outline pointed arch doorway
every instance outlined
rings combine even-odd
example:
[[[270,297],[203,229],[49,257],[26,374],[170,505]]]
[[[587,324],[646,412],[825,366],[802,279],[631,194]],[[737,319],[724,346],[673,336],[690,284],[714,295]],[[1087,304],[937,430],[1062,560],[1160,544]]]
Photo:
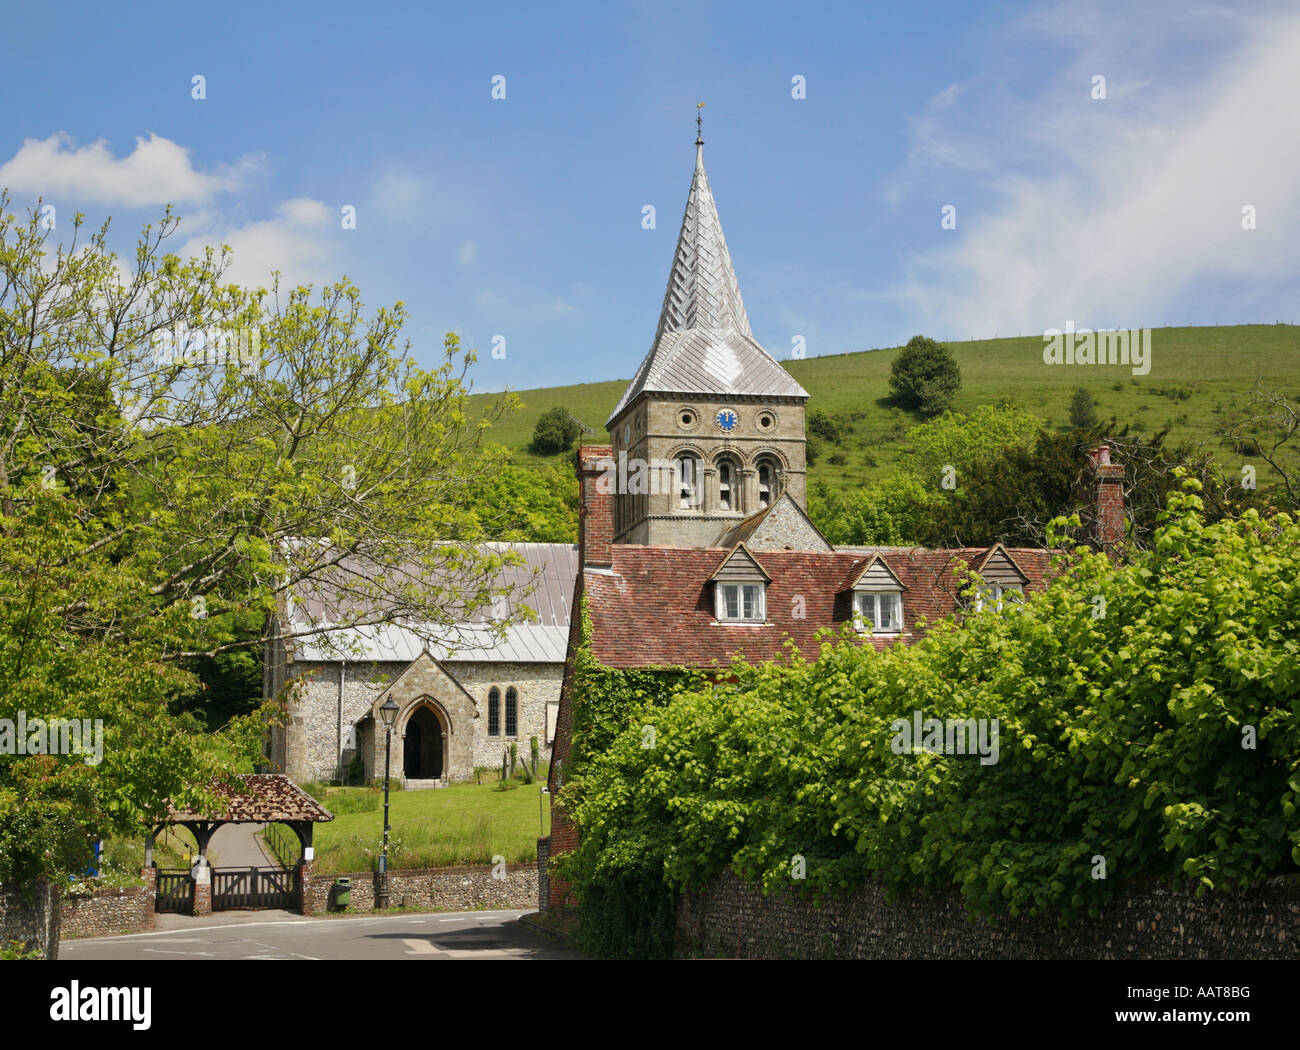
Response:
[[[445,778],[445,730],[438,712],[429,704],[422,704],[411,714],[404,731],[403,776],[409,780],[436,780]]]

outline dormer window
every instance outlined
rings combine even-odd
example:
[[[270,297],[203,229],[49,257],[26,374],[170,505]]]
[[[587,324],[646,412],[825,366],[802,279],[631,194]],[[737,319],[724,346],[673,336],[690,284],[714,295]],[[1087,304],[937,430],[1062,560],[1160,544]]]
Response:
[[[716,588],[716,618],[720,621],[734,621],[765,622],[765,585],[761,583],[747,584],[733,584],[717,583]]]
[[[860,591],[855,594],[855,611],[857,615],[858,630],[879,635],[883,634],[896,635],[902,631],[902,594],[897,591]]]
[[[874,555],[864,564],[852,585],[854,622],[858,631],[875,635],[900,635],[904,629],[903,599],[904,585],[879,555]]]
[[[997,611],[1001,612],[1006,603],[1019,602],[1024,601],[1024,587],[1019,584],[987,583],[977,588],[974,601],[975,611],[980,611],[988,604]]]
[[[1028,579],[1001,543],[991,548],[975,568],[980,579],[973,598],[973,605],[976,611],[982,610],[986,604],[998,611],[1002,610],[1006,604],[1024,601],[1024,587]]]
[[[720,623],[762,623],[766,622],[765,589],[771,579],[743,543],[739,543],[723,560],[710,581],[714,586],[715,618]]]

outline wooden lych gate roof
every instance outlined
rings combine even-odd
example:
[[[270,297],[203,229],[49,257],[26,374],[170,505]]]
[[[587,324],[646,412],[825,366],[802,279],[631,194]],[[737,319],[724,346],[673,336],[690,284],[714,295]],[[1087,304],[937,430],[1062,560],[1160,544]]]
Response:
[[[237,777],[238,785],[215,783],[208,788],[221,799],[217,806],[203,812],[181,810],[169,805],[167,823],[210,822],[228,823],[325,822],[333,820],[333,815],[311,796],[298,787],[288,776],[281,774],[245,774]]]

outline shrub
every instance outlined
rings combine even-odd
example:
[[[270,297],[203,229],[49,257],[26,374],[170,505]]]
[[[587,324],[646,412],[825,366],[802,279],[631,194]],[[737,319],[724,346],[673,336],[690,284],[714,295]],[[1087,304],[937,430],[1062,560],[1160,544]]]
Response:
[[[913,337],[893,361],[889,383],[892,396],[902,407],[920,411],[926,417],[938,415],[948,409],[961,384],[960,368],[947,348],[927,337],[918,335]]]
[[[1069,416],[1071,425],[1078,429],[1087,429],[1096,425],[1098,421],[1097,405],[1094,396],[1087,388],[1078,387],[1072,397],[1070,405]]]
[[[537,421],[530,446],[530,450],[537,454],[548,455],[565,451],[572,447],[574,442],[581,432],[581,427],[562,406],[555,406],[544,412]]]
[[[1300,561],[1300,524],[1284,513],[1266,519],[1253,509],[1207,526],[1195,481],[1170,498],[1153,548],[1122,565],[1082,548],[1062,556],[1061,573],[1048,590],[1002,614],[989,609],[938,626],[919,644],[876,651],[847,632],[810,662],[797,657],[758,667],[735,664],[726,681],[619,710],[600,734],[609,745],[589,752],[564,788],[563,802],[580,828],[579,848],[562,862],[578,893],[586,944],[616,955],[664,954],[676,896],[729,869],[771,891],[784,888],[819,896],[879,879],[890,893],[959,888],[972,914],[1057,915],[1065,922],[1097,912],[1123,880],[1144,877],[1193,882],[1203,892],[1237,888],[1300,868]],[[925,719],[999,719],[997,762],[897,746],[898,725],[919,710]],[[609,669],[575,667],[574,691],[598,689]],[[792,883],[789,864],[796,853],[806,859],[806,880]],[[640,723],[654,719],[658,746],[644,748]],[[1105,858],[1107,879],[1094,877],[1098,854]]]

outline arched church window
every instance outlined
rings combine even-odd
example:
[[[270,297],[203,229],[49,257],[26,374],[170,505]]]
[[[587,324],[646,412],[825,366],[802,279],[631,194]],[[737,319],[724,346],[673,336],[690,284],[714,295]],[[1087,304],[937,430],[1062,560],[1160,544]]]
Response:
[[[722,457],[718,462],[719,511],[739,511],[741,507],[740,492],[738,481],[739,472],[736,462],[730,457]]]
[[[769,457],[764,457],[757,462],[758,487],[758,500],[760,509],[768,507],[780,494],[780,478],[779,467],[775,460]]]
[[[488,736],[494,736],[500,735],[500,690],[494,687],[489,690],[488,701]]]
[[[515,687],[509,687],[506,691],[505,718],[505,736],[517,736],[518,697]]]
[[[701,506],[697,461],[688,454],[682,454],[674,460],[673,469],[674,477],[678,492],[678,506],[680,510],[698,510]]]

